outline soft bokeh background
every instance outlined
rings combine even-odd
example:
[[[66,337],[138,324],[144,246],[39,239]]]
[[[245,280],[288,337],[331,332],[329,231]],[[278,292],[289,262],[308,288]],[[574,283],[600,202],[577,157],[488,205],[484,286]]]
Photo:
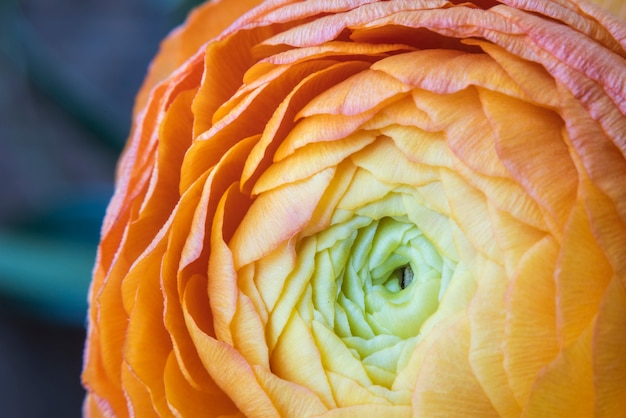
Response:
[[[129,131],[133,100],[161,39],[181,21],[196,1],[188,0],[0,0],[0,416],[9,418],[50,417],[79,417],[83,393],[79,378],[85,334],[86,295],[103,213],[113,190],[113,173],[117,158]]]

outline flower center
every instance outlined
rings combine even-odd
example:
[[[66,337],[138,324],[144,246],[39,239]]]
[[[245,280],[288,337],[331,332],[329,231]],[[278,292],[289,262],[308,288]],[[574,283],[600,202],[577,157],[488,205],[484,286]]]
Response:
[[[401,276],[397,279],[400,281],[400,285],[402,289],[405,289],[412,282],[414,278],[414,274],[410,266],[408,265],[407,265],[396,271],[396,275],[397,275]]]
[[[363,216],[357,216],[317,234],[317,252],[315,256],[315,270],[311,279],[314,315],[315,319],[334,331],[357,359],[361,361],[373,382],[383,386],[390,387],[396,374],[398,359],[417,342],[422,325],[438,308],[440,299],[452,275],[456,263],[440,255],[418,227],[405,216],[384,217],[376,220]]]

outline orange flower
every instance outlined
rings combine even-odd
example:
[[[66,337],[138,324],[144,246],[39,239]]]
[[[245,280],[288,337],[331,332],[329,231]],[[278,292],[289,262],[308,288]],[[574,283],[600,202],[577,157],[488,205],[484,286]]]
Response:
[[[626,417],[626,24],[585,0],[395,0],[221,1],[202,5],[163,44],[137,100],[134,127],[119,166],[117,188],[105,218],[90,296],[89,326],[83,380],[88,392],[84,407],[85,416],[393,416]]]

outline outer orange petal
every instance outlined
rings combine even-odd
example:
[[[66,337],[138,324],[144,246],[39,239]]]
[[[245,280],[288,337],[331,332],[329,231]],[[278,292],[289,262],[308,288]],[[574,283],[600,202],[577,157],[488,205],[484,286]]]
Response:
[[[126,330],[124,348],[124,360],[137,383],[145,386],[144,390],[127,393],[127,401],[131,410],[136,404],[151,403],[159,415],[166,415],[170,413],[165,397],[165,383],[163,376],[166,362],[172,347],[170,338],[162,322],[163,312],[163,302],[160,288],[151,284],[152,278],[157,277],[161,266],[160,260],[166,243],[162,241],[153,253],[143,258],[129,273],[126,278],[131,279],[135,276],[139,276],[137,289],[133,292],[136,299]],[[149,395],[148,400],[142,399],[145,390]],[[144,350],[148,346],[152,346],[152,350]],[[140,412],[143,408],[137,408]]]
[[[200,326],[194,315],[189,309],[185,308],[185,319],[189,332],[203,364],[206,369],[216,382],[224,391],[226,395],[245,415],[274,417],[279,415],[268,396],[260,386],[251,367],[238,351],[228,344],[217,340],[206,333]]]
[[[176,413],[183,417],[204,416],[209,416],[209,412],[215,416],[221,416],[234,413],[236,408],[231,401],[223,396],[215,396],[215,394],[205,391],[199,390],[191,386],[189,382],[181,370],[174,354],[170,353],[166,364],[164,377],[168,384],[165,386],[166,396],[169,407],[173,413]]]

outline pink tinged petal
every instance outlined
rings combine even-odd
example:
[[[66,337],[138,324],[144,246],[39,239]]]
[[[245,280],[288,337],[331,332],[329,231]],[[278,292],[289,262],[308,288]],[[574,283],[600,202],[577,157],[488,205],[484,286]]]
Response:
[[[563,122],[556,114],[503,95],[485,90],[480,90],[480,97],[487,115],[497,135],[496,144],[497,152],[512,175],[543,208],[550,216],[549,221],[554,225],[556,230],[561,230],[575,200],[578,181],[578,176],[567,147],[564,143],[562,134]],[[559,179],[558,188],[554,182],[555,178]]]
[[[463,49],[472,50],[453,38],[465,39],[474,37],[479,38],[488,37],[494,33],[521,34],[520,30],[516,29],[510,22],[493,13],[491,8],[487,10],[461,6],[447,8],[439,7],[425,7],[412,2],[417,7],[409,7],[404,10],[376,19],[369,19],[355,28],[352,38],[361,42],[367,42],[374,39],[392,43],[410,40],[411,45],[423,49],[440,48],[444,45],[448,49]],[[388,2],[393,4],[401,2]]]
[[[293,0],[266,0],[261,2],[254,8],[249,7],[243,15],[240,15],[236,21],[223,32],[227,34],[248,28],[256,26],[256,22],[262,21],[263,16],[270,14],[278,9],[295,2]]]
[[[84,417],[89,418],[101,418],[113,416],[115,415],[112,408],[110,407],[109,403],[102,398],[98,397],[95,393],[90,393],[88,392],[85,397],[82,408],[82,413]]]
[[[389,54],[413,49],[402,44],[372,44],[349,42],[333,41],[317,46],[292,49],[269,56],[252,67],[250,71],[255,71],[258,66],[259,73],[263,73],[277,65],[292,64],[302,61],[306,61],[326,58],[327,59],[339,59],[364,60],[371,61],[383,58]]]
[[[335,408],[336,404],[322,361],[321,354],[316,346],[315,341],[311,333],[310,325],[304,321],[296,310],[291,315],[271,354],[271,369],[280,378],[310,389],[316,393],[327,408]]]
[[[626,3],[623,3],[619,0],[595,0],[592,2],[586,2],[578,1],[578,7],[586,13],[590,15],[604,28],[610,33],[613,38],[619,42],[623,50],[626,50],[626,27],[624,27],[623,22],[626,21]],[[603,9],[601,10],[597,7],[598,5]]]
[[[479,40],[472,39],[464,40],[467,44],[480,46],[493,60],[499,64],[513,81],[525,94],[529,102],[547,108],[554,108],[558,107],[558,97],[555,79],[548,73],[544,67],[534,62],[526,60],[516,55],[497,45]],[[523,99],[523,95],[517,98]]]
[[[471,88],[451,94],[442,95],[422,90],[414,90],[412,94],[415,105],[418,109],[427,113],[432,124],[428,129],[445,132],[447,144],[453,154],[457,157],[474,172],[495,177],[508,177],[508,172],[498,156],[494,145],[496,140],[493,130],[483,111],[480,101],[475,89]]]
[[[491,38],[494,43],[501,44],[512,53],[529,60],[540,63],[558,82],[570,91],[589,113],[601,126],[609,138],[618,139],[626,129],[626,120],[622,116],[626,110],[626,102],[624,94],[626,90],[626,66],[622,57],[602,48],[583,35],[561,24],[553,23],[514,9],[496,5],[493,10],[506,16],[507,20],[514,22],[530,36],[513,38],[509,35],[499,34]],[[626,155],[626,142],[617,140],[613,142],[621,149],[622,155]],[[592,49],[595,54],[587,54]]]
[[[547,236],[528,251],[521,260],[517,271],[509,286],[506,303],[506,332],[502,348],[504,352],[505,367],[508,374],[511,387],[520,406],[526,404],[532,391],[532,386],[539,371],[559,353],[559,347],[556,331],[556,295],[554,279],[554,271],[558,254],[558,246],[552,237]]]
[[[333,14],[354,9],[366,4],[374,2],[376,0],[310,0],[306,2],[295,2],[292,4],[286,4],[269,12],[265,13],[261,19],[255,19],[263,22],[292,22],[296,20],[321,14]]]
[[[339,13],[326,16],[320,17],[311,21],[286,30],[265,41],[266,45],[277,45],[284,44],[299,47],[303,47],[323,44],[337,38],[345,28],[354,25],[359,25],[374,19],[403,10],[407,7],[407,2],[395,2],[385,3],[377,2],[352,9],[345,13]],[[440,7],[446,4],[447,0],[418,0],[411,3],[412,8],[433,8]]]
[[[280,378],[264,367],[254,365],[253,368],[255,375],[275,406],[281,416],[307,417],[322,414],[328,410],[328,409],[316,394],[310,390],[306,388]]]
[[[626,113],[626,79],[624,75],[626,68],[623,57],[605,48],[595,40],[573,28],[544,19],[517,9],[500,6],[494,9],[523,30],[534,45],[549,54],[544,64],[556,79],[568,86],[583,101],[593,106],[593,98],[579,90],[580,78],[567,76],[574,73],[569,71],[570,68],[583,77],[596,81],[622,113]],[[594,50],[594,55],[588,52]]]
[[[473,372],[469,361],[470,339],[470,329],[468,319],[462,316],[457,316],[456,320],[442,333],[427,336],[436,339],[430,346],[425,355],[414,390],[413,399],[413,416],[434,417],[455,417],[459,416],[472,417],[492,417],[499,416]]]
[[[599,305],[613,274],[612,269],[604,253],[593,236],[584,203],[580,202],[574,208],[566,225],[556,270],[557,298],[557,321],[560,344],[565,347],[577,339],[580,334],[591,324],[597,314]]]
[[[593,380],[595,391],[595,412],[598,417],[613,417],[626,416],[626,358],[626,292],[624,276],[620,277],[614,276],[609,285],[599,307],[594,329],[592,345],[593,355]]]
[[[379,109],[409,91],[410,87],[381,71],[365,70],[322,92],[300,111],[299,116],[305,116],[324,113],[348,115],[357,115],[375,108]]]
[[[561,103],[561,109],[569,138],[585,171],[598,188],[610,198],[623,222],[626,222],[626,188],[622,186],[626,183],[626,159],[618,147],[613,142],[624,142],[626,137],[611,139],[598,123],[594,120],[585,108],[568,92],[561,87],[558,92]],[[619,115],[622,119],[624,115]]]
[[[371,68],[388,74],[408,85],[439,94],[449,94],[458,92],[472,86],[479,86],[508,95],[525,99],[526,95],[502,68],[502,67],[487,55],[483,54],[471,54],[455,50],[439,49],[431,49],[404,53],[385,58],[373,64]]]
[[[594,416],[593,406],[594,398],[593,377],[591,363],[591,326],[573,343],[564,349],[552,362],[542,369],[534,384],[527,403],[524,408],[523,417],[589,417]]]
[[[296,183],[288,184],[260,195],[252,205],[236,230],[229,245],[237,251],[233,253],[234,265],[237,268],[256,260],[272,251],[282,242],[294,236],[305,226],[334,174],[334,168],[329,168],[305,180]]]
[[[149,172],[154,164],[155,155],[154,151],[161,141],[160,137],[162,125],[168,118],[176,120],[168,115],[175,100],[187,91],[197,90],[202,74],[201,66],[197,65],[201,56],[197,56],[178,69],[165,81],[154,88],[148,98],[147,104],[139,113],[135,112],[134,126],[131,135],[132,140],[126,148],[135,149],[136,153],[130,152],[128,156],[132,164],[127,172],[117,171],[119,176],[130,175],[131,181],[139,178]],[[190,113],[190,109],[179,105],[175,112],[179,114],[184,113]],[[142,187],[142,182],[138,181],[135,185]],[[185,131],[190,127],[184,127]],[[121,165],[118,170],[122,169]]]
[[[574,1],[558,2],[546,2],[539,0],[508,0],[501,2],[516,8],[538,13],[553,19],[564,22],[568,26],[573,28],[591,38],[601,44],[609,47],[617,52],[623,51],[618,42],[619,38],[610,33],[610,27],[615,26],[608,23],[614,20],[604,13],[600,12],[592,3],[608,6],[612,3],[617,3],[624,5],[620,0],[594,0],[591,2]]]
[[[471,367],[489,399],[500,416],[505,417],[519,417],[521,408],[513,393],[504,365],[504,354],[502,348],[502,342],[505,336],[506,313],[505,309],[508,283],[507,276],[503,269],[495,265],[491,265],[491,268],[483,269],[483,273],[477,281],[478,285],[476,293],[471,300],[468,311],[469,326],[471,334],[469,360]]]

